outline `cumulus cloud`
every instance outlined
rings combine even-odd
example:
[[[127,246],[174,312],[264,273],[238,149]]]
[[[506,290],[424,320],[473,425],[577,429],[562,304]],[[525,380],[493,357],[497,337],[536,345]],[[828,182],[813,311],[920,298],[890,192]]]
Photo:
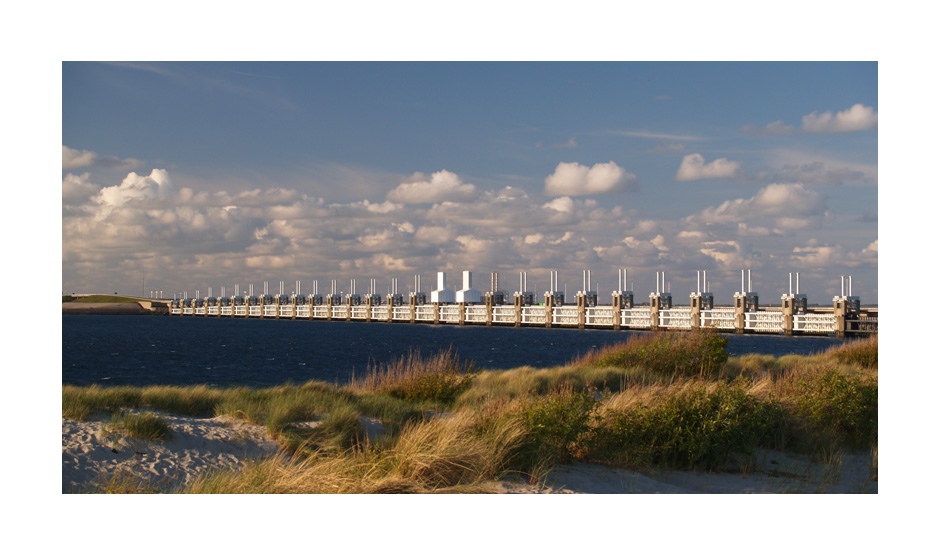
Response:
[[[450,201],[466,201],[477,197],[477,188],[472,184],[464,184],[456,174],[445,169],[432,174],[429,180],[423,173],[415,173],[409,181],[402,183],[386,195],[389,201],[408,204],[435,203]]]
[[[545,199],[532,198],[519,188],[507,187],[477,191],[472,202],[442,201],[428,207],[387,199],[329,203],[286,187],[205,192],[195,187],[177,187],[168,172],[156,169],[148,175],[130,174],[111,187],[98,187],[87,173],[63,178],[63,206],[72,202],[70,210],[63,210],[63,286],[72,291],[123,280],[131,289],[140,288],[141,269],[146,266],[148,286],[158,283],[169,292],[227,284],[266,280],[305,280],[304,292],[310,291],[311,279],[344,281],[374,277],[381,281],[396,277],[410,284],[413,273],[421,273],[426,284],[433,282],[433,272],[469,269],[481,273],[528,271],[533,276],[559,269],[561,281],[580,279],[581,269],[593,269],[604,289],[613,287],[615,268],[628,267],[637,286],[653,280],[654,270],[668,270],[676,287],[686,274],[694,285],[695,269],[707,269],[714,284],[744,267],[758,269],[774,256],[788,264],[822,258],[825,254],[804,239],[825,215],[825,197],[799,184],[772,184],[748,198],[730,200],[681,220],[639,218],[639,211],[568,195]],[[877,265],[877,242],[875,234],[841,259],[830,260],[869,268]],[[810,250],[793,253],[794,244]]]
[[[92,151],[73,149],[64,145],[62,147],[62,166],[64,170],[94,166],[98,166],[118,170],[124,170],[134,168],[141,165],[141,161],[134,159],[121,159],[111,156],[100,156],[96,153]]]
[[[859,103],[844,111],[838,112],[834,115],[828,111],[821,114],[814,112],[803,117],[801,130],[810,133],[834,133],[869,130],[877,126],[877,114],[873,108],[864,106]]]
[[[615,193],[636,187],[637,179],[635,175],[626,171],[612,161],[607,163],[598,163],[591,167],[583,166],[576,162],[569,163],[565,162],[559,163],[554,172],[545,179],[545,185],[544,194],[551,196],[571,196]]]
[[[163,169],[153,169],[149,176],[141,176],[131,171],[120,185],[102,188],[94,200],[101,205],[111,207],[119,207],[132,202],[167,198],[176,191],[176,187],[170,178],[168,172]]]
[[[834,114],[830,111],[820,113],[816,111],[803,116],[801,126],[797,128],[780,120],[773,122],[762,127],[744,126],[741,132],[756,134],[785,134],[798,132],[807,133],[838,133],[869,130],[877,127],[877,113],[874,108],[858,103],[847,109]]]
[[[735,176],[740,169],[740,162],[730,161],[725,158],[719,158],[707,164],[704,163],[704,158],[701,154],[695,153],[684,157],[675,177],[676,181],[688,181],[704,179],[729,178]]]
[[[775,226],[778,234],[784,231],[818,227],[826,211],[826,198],[820,192],[808,189],[800,183],[794,184],[771,184],[758,191],[753,197],[746,199],[737,199],[726,201],[716,207],[709,207],[687,221],[707,224],[729,224],[740,230],[740,224],[752,222],[763,225],[769,222]]]

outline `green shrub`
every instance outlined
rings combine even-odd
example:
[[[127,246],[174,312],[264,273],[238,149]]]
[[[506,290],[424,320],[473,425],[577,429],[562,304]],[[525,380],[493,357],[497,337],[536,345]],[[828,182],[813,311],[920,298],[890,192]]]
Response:
[[[848,375],[833,369],[831,369],[816,375],[801,378],[797,383],[797,395],[795,409],[799,416],[809,421],[821,433],[834,433],[851,448],[867,448],[877,441],[878,409],[878,391],[876,379]]]
[[[641,368],[662,376],[709,377],[717,376],[728,359],[726,348],[728,340],[713,330],[699,330],[686,333],[653,333],[633,336],[628,342],[608,347],[589,353],[576,363],[602,367]]]
[[[524,403],[521,410],[522,421],[527,431],[523,449],[524,457],[528,464],[535,465],[567,461],[579,454],[580,450],[579,439],[591,429],[591,417],[598,403],[593,393],[575,390],[569,387],[559,389],[543,397]]]
[[[771,447],[782,433],[784,425],[784,413],[777,404],[761,401],[747,394],[742,384],[719,384],[711,391],[701,387],[674,394],[664,394],[665,398],[651,406],[642,406],[629,410],[608,413],[594,430],[590,443],[590,458],[601,463],[638,467],[655,466],[712,470],[725,465],[732,454],[750,454],[754,448],[761,446]]]

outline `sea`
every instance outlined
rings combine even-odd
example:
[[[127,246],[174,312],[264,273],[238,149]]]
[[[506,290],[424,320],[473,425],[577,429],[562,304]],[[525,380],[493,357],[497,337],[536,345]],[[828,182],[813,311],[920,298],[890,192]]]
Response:
[[[62,383],[74,385],[190,385],[267,387],[290,383],[299,384],[312,380],[341,384],[369,372],[370,368],[416,352],[430,356],[442,350],[452,350],[457,356],[484,369],[507,369],[521,366],[546,367],[562,365],[593,349],[625,341],[643,331],[630,331],[527,328],[292,320],[118,315],[62,315]],[[728,335],[728,351],[732,356],[753,353],[774,355],[819,353],[846,341],[835,337],[788,337],[773,335]]]

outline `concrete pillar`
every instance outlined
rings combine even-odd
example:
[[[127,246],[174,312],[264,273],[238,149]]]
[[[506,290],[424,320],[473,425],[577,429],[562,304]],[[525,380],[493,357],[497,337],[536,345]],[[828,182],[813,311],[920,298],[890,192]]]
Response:
[[[327,321],[332,321],[332,309],[334,301],[334,297],[335,296],[331,295],[327,297]]]
[[[623,294],[619,292],[614,292],[612,299],[613,330],[618,331],[621,329],[621,310],[623,306],[624,298]]]
[[[371,322],[372,306],[373,299],[371,295],[366,295],[366,322]]]
[[[413,325],[416,321],[417,296],[414,294],[409,295],[410,318],[409,322]]]
[[[459,312],[458,319],[458,324],[462,326],[465,324],[465,302],[461,302],[457,304]]]
[[[493,318],[494,298],[494,294],[491,292],[487,292],[485,296],[486,317],[485,322],[486,326],[492,326]]]
[[[659,324],[660,320],[659,317],[661,297],[657,294],[650,295],[650,328],[654,331],[658,331],[660,327]]]
[[[352,303],[353,300],[352,295],[348,295],[346,299],[346,315],[345,320],[350,323],[351,319],[352,312],[351,310],[353,306]]]
[[[578,320],[578,329],[584,329],[586,325],[586,310],[588,303],[588,298],[586,294],[582,292],[579,292],[576,297],[577,298]]]
[[[553,324],[552,322],[554,303],[554,295],[545,295],[545,328],[551,328]]]
[[[514,296],[514,304],[515,312],[514,327],[520,327],[522,323],[522,309],[524,301],[524,295],[517,293]]]
[[[433,324],[439,324],[440,320],[440,302],[432,302],[433,310]]]
[[[392,295],[389,295],[387,299],[387,323],[392,323],[394,314],[394,299]]]
[[[736,293],[734,297],[735,303],[735,317],[734,322],[736,334],[743,334],[745,329],[746,320],[745,315],[747,307],[746,304],[746,294],[742,293]]]

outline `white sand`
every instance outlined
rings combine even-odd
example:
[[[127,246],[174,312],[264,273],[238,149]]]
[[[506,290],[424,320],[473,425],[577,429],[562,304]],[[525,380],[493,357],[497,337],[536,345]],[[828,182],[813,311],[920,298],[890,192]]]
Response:
[[[62,492],[81,492],[89,482],[96,480],[103,474],[113,474],[116,470],[125,471],[170,488],[179,486],[210,468],[237,468],[244,461],[274,454],[278,449],[277,443],[268,437],[263,426],[250,424],[224,417],[202,419],[159,414],[169,423],[173,437],[167,441],[146,441],[130,438],[109,429],[110,420],[62,421]]]
[[[172,439],[161,442],[136,440],[109,430],[110,420],[62,421],[63,493],[85,491],[89,485],[104,474],[110,475],[119,470],[132,473],[168,490],[180,486],[210,468],[238,468],[243,462],[278,453],[278,444],[267,436],[265,428],[224,417],[203,419],[160,414],[172,428]],[[877,493],[877,481],[870,480],[872,457],[861,454],[844,456],[840,461],[827,464],[811,462],[805,457],[762,450],[756,458],[753,471],[746,473],[703,473],[672,471],[646,474],[583,463],[558,466],[541,485],[531,485],[520,481],[506,480],[490,485],[496,493],[594,493],[598,494],[663,493]],[[372,440],[382,434],[381,424],[377,420],[364,418],[363,424]]]

